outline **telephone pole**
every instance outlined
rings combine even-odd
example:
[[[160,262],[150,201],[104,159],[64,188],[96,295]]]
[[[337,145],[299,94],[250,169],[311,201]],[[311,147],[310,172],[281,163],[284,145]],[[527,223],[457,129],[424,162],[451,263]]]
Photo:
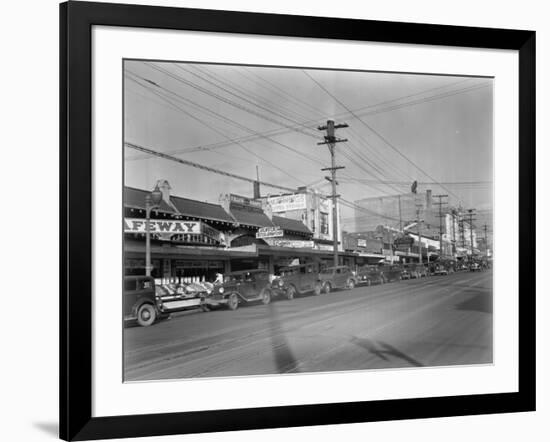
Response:
[[[461,246],[464,250],[465,246],[465,240],[464,221],[464,214],[460,212],[458,214],[459,236],[460,235]]]
[[[451,213],[452,229],[452,251],[453,259],[457,258],[456,257],[456,229],[455,222],[456,216],[457,214],[455,209],[452,209]]]
[[[444,198],[448,198],[448,195],[445,195],[442,194],[438,195],[433,195],[434,198],[438,198],[440,200],[434,204],[438,205],[439,210],[438,218],[439,216],[439,240],[440,246],[439,259],[441,260],[443,253],[443,230],[442,219],[444,215],[442,213],[442,206],[448,203],[441,200]]]
[[[419,259],[419,263],[422,263],[422,244],[421,240],[420,221],[421,223],[420,216],[420,206],[417,205],[416,211],[417,217],[416,216],[417,225],[418,241]],[[428,254],[428,250],[427,248],[427,252]],[[428,257],[429,259],[429,254]]]
[[[398,195],[398,199],[399,223],[399,229],[401,233],[403,229],[402,216],[401,198],[401,195]]]
[[[470,258],[472,261],[474,252],[473,235],[473,221],[476,219],[472,217],[475,215],[475,209],[468,209],[468,214],[466,215],[468,218],[469,227],[470,233],[470,247],[471,251]]]
[[[349,141],[346,139],[340,139],[335,137],[335,129],[344,128],[348,127],[346,123],[335,124],[333,120],[327,120],[327,124],[323,126],[319,126],[317,130],[326,131],[326,135],[324,137],[324,142],[316,143],[319,145],[327,145],[331,156],[331,167],[322,168],[321,171],[331,171],[331,176],[324,178],[332,184],[332,202],[333,246],[333,256],[334,266],[339,265],[338,254],[338,224],[337,203],[337,199],[339,196],[336,192],[336,186],[338,183],[336,180],[336,170],[345,168],[342,166],[336,166],[335,157],[335,144],[341,142]]]

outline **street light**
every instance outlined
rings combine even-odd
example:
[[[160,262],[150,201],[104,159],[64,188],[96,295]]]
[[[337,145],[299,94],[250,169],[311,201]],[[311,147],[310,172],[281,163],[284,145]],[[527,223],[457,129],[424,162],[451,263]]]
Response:
[[[154,190],[150,193],[145,196],[146,223],[146,276],[151,276],[151,261],[150,238],[150,216],[151,210],[158,207],[162,199],[162,193],[158,187],[158,183]]]

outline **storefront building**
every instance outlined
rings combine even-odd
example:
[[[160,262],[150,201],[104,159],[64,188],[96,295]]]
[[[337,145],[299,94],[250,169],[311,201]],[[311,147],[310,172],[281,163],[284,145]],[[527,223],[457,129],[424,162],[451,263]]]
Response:
[[[172,279],[177,278],[186,281],[213,281],[217,273],[256,268],[264,268],[274,274],[279,267],[298,263],[317,262],[321,266],[332,265],[332,241],[326,240],[320,230],[316,235],[302,220],[278,215],[287,211],[274,213],[264,199],[259,200],[232,194],[221,194],[218,205],[171,195],[169,182],[162,180],[157,183],[164,196],[159,205],[151,211],[150,222],[152,275],[156,278]],[[124,194],[124,271],[126,275],[145,274],[145,246],[146,224],[145,198],[149,191],[126,187]],[[351,260],[354,255],[341,251],[341,263]]]

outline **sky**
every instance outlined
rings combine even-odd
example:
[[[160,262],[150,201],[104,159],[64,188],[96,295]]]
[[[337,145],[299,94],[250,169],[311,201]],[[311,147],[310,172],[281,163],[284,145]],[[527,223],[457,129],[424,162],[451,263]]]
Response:
[[[490,224],[492,215],[493,137],[493,79],[489,78],[413,74],[184,63],[126,60],[124,72],[124,141],[218,170],[254,180],[258,174],[262,182],[290,188],[308,185],[328,194],[331,188],[320,168],[330,166],[330,156],[327,146],[318,145],[325,134],[317,128],[329,119],[350,126],[336,130],[337,137],[349,140],[336,144],[336,164],[346,168],[337,171],[339,193],[345,201],[352,202],[363,198],[409,192],[413,181],[418,181],[418,192],[431,188],[434,194],[448,194],[450,205],[477,209],[483,222]],[[168,179],[174,195],[216,203],[221,192],[252,196],[252,183],[164,159],[150,156],[125,146],[125,185],[151,190],[159,179]],[[344,229],[353,230],[353,206],[342,206]],[[277,194],[284,191],[263,184],[261,194]]]

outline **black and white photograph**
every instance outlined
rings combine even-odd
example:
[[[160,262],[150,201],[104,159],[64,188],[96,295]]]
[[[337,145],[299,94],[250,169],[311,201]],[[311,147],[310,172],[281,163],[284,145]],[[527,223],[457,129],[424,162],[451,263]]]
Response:
[[[307,373],[462,366],[493,363],[493,77],[438,75],[428,73],[337,70],[301,67],[233,65],[179,61],[126,59],[123,63],[124,222],[123,261],[123,378],[125,382],[260,375],[295,375]]]

